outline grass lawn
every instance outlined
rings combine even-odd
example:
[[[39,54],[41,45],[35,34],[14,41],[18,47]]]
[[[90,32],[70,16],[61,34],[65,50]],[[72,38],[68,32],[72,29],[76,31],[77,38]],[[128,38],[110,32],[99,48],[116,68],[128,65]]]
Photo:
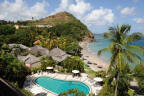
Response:
[[[90,77],[95,77],[97,75],[95,74],[96,72],[92,70],[87,66],[85,66],[86,72]]]

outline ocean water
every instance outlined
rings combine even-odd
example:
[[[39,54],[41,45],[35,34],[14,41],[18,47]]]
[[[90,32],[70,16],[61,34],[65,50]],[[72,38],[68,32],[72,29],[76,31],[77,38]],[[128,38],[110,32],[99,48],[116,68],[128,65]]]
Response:
[[[103,35],[99,34],[95,34],[96,42],[93,42],[88,44],[88,51],[95,55],[97,55],[97,53],[99,50],[104,48],[110,45],[111,42],[108,40],[104,39]],[[109,63],[110,63],[110,57],[113,55],[109,52],[105,52],[100,56],[99,57]],[[143,47],[144,47],[144,37],[142,40],[138,40],[138,41],[132,43],[132,45],[139,45]],[[144,64],[144,58],[141,57],[143,61]]]

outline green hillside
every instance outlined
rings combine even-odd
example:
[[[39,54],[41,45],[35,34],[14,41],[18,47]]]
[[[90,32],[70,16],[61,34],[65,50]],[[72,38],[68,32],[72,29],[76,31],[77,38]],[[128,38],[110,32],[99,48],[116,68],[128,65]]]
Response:
[[[58,33],[64,32],[64,34],[67,33],[66,35],[76,33],[76,34],[81,36],[81,40],[82,39],[88,38],[86,39],[91,41],[92,39],[93,41],[94,36],[82,22],[76,18],[71,14],[67,12],[62,12],[58,13],[54,15],[49,16],[45,18],[39,19],[41,20],[31,21],[33,20],[29,21],[25,21],[26,25],[32,25],[30,26],[37,25],[50,25],[54,27],[60,32]]]

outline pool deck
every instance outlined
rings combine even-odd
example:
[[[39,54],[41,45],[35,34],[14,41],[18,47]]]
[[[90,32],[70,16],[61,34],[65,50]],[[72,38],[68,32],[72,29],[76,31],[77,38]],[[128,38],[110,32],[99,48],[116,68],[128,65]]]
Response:
[[[58,95],[40,86],[34,82],[35,79],[42,76],[46,76],[57,79],[61,80],[70,81],[79,81],[84,83],[89,86],[90,90],[89,94],[90,93],[93,93],[98,94],[98,93],[102,87],[94,86],[95,82],[91,79],[88,77],[73,77],[72,75],[59,73],[50,73],[44,72],[40,74],[37,73],[33,75],[27,76],[26,81],[25,79],[24,85],[23,87],[28,91],[32,92],[34,95],[40,94],[42,95],[37,95],[39,96],[43,96],[42,94],[46,94],[44,96],[58,96]]]

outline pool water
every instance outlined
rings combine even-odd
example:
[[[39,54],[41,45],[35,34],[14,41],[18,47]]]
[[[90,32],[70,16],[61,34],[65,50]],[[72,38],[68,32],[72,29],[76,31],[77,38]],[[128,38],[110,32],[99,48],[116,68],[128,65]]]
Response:
[[[54,93],[59,94],[63,92],[67,92],[69,89],[78,88],[78,90],[83,92],[87,95],[89,93],[90,89],[87,85],[81,82],[77,81],[69,81],[59,80],[48,77],[40,77],[36,79],[35,82],[36,83],[46,89]]]

